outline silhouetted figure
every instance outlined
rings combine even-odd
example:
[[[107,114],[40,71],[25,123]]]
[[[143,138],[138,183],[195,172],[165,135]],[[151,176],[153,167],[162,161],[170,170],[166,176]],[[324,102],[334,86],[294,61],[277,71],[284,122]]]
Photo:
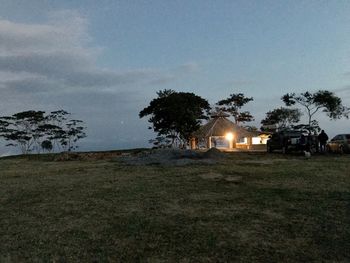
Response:
[[[328,140],[328,136],[323,129],[319,135],[318,134],[318,138],[320,145],[320,152],[323,153],[325,152],[326,144]]]

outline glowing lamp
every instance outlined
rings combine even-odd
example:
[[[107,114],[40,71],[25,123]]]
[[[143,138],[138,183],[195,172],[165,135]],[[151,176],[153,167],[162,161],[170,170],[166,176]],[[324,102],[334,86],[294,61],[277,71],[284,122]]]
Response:
[[[229,133],[231,132],[227,133],[226,133],[225,137],[228,141],[232,141],[233,139],[233,133]]]

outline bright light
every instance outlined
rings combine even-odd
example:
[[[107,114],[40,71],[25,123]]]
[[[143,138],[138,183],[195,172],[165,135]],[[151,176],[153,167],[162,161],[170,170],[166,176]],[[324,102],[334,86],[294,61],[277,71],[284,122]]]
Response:
[[[225,136],[226,139],[230,141],[234,140],[233,139],[233,134],[231,133],[227,133]]]

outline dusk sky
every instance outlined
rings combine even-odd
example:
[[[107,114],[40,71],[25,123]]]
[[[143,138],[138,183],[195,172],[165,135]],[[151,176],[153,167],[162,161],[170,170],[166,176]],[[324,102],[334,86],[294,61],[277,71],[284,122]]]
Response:
[[[30,109],[49,111],[61,109],[74,113],[73,117],[86,121],[88,137],[81,142],[81,150],[102,150],[150,146],[147,141],[155,136],[149,129],[146,119],[139,120],[138,114],[156,95],[156,91],[163,89],[192,92],[205,98],[212,104],[232,93],[242,92],[255,98],[243,109],[251,111],[256,120],[250,124],[258,127],[266,112],[283,105],[279,97],[288,92],[316,91],[322,89],[333,91],[342,98],[345,105],[350,106],[350,1],[230,1],[213,1],[199,0],[168,1],[66,0],[0,0],[0,115],[7,115]],[[350,120],[330,121],[321,113],[317,116],[321,126],[331,137],[339,133],[350,132]],[[13,150],[0,146],[0,154],[8,154]]]

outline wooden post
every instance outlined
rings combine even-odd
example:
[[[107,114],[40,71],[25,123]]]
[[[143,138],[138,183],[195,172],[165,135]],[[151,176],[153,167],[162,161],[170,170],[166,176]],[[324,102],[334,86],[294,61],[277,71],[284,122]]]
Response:
[[[252,137],[247,137],[247,149],[251,149],[252,147]]]
[[[208,139],[207,143],[207,147],[210,149],[212,147],[211,144],[211,136],[209,136]]]
[[[191,138],[190,142],[191,148],[192,150],[196,149],[196,138]]]
[[[230,140],[229,141],[229,149],[233,149],[234,141],[234,139]]]

